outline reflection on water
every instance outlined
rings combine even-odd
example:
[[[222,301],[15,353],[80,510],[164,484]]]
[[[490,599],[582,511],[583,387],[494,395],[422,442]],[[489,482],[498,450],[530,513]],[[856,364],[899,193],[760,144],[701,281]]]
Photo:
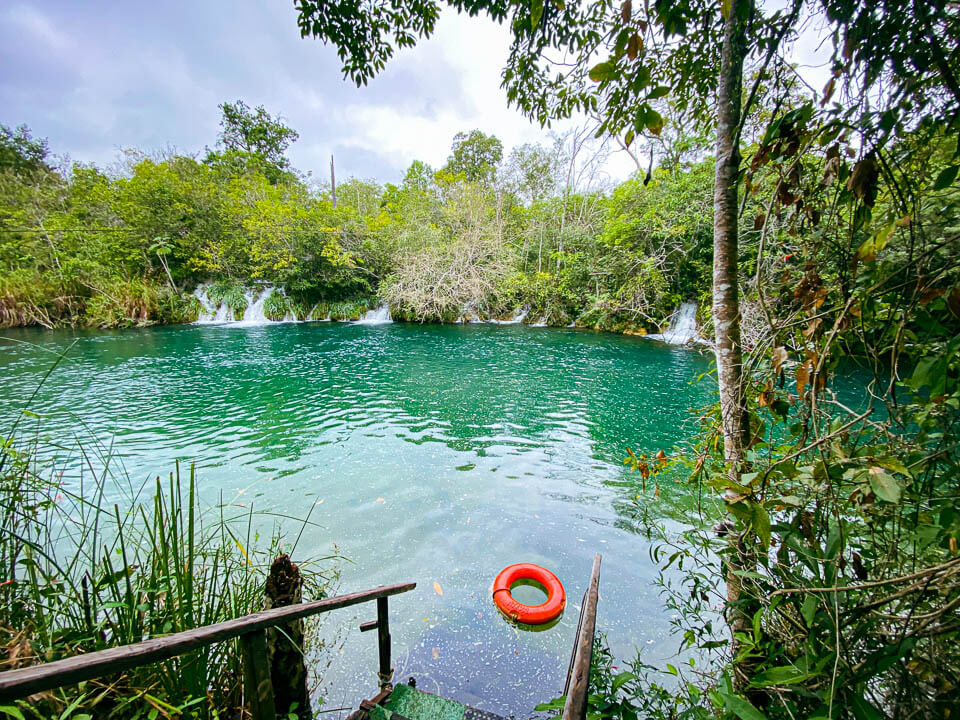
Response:
[[[642,647],[651,661],[671,655],[676,642],[665,640],[669,620],[658,600],[646,544],[615,509],[628,493],[621,461],[627,444],[637,452],[668,448],[694,431],[689,411],[710,399],[707,386],[689,384],[708,364],[697,353],[636,338],[524,327],[302,324],[258,327],[189,326],[118,332],[6,331],[0,342],[0,423],[6,428],[59,351],[78,341],[33,402],[41,434],[57,442],[92,435],[115,448],[134,481],[169,470],[176,458],[198,463],[201,498],[302,517],[313,503],[316,526],[305,529],[297,555],[324,555],[333,542],[352,562],[343,565],[341,591],[413,579],[418,589],[391,600],[391,622],[398,678],[414,675],[422,687],[495,712],[525,714],[533,705],[560,693],[594,551],[604,554],[599,622],[620,656]],[[494,577],[506,564],[531,561],[552,569],[565,585],[569,607],[557,626],[540,633],[522,633],[501,619],[488,594]],[[324,619],[323,633],[332,642],[317,661],[325,668],[323,694],[329,707],[354,704],[375,689],[376,638],[356,631],[358,623],[372,618],[373,606],[361,606]]]

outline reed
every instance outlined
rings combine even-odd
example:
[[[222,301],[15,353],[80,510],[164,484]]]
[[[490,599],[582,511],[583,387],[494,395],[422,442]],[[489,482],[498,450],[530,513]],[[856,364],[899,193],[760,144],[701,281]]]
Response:
[[[44,463],[35,445],[24,450],[9,439],[0,448],[0,639],[2,652],[1,671],[173,633],[262,610],[265,575],[273,558],[282,550],[276,524],[269,541],[258,546],[257,530],[263,518],[250,507],[236,514],[224,503],[201,513],[194,466],[183,474],[179,462],[169,476],[135,486],[124,473],[114,477],[112,450],[101,446],[60,448],[59,459]],[[236,643],[223,643],[157,664],[30,698],[0,712],[16,718],[104,718],[122,720],[166,718],[237,718],[243,705],[241,659]],[[336,572],[331,557],[299,564],[308,586],[304,596],[320,598]],[[64,483],[65,470],[71,470],[73,481]],[[309,519],[299,522],[301,533]]]

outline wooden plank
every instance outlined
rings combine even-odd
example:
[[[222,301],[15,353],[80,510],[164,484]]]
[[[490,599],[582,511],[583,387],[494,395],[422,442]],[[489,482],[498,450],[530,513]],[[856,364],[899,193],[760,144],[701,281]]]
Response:
[[[252,720],[276,720],[276,711],[267,650],[265,630],[260,630],[239,636],[242,651],[245,695],[249,703]]]
[[[585,720],[587,707],[587,698],[589,690],[589,676],[592,657],[596,622],[596,614],[599,590],[599,578],[602,555],[596,554],[582,612],[582,620],[576,640],[574,655],[573,669],[568,680],[566,698],[561,720]]]
[[[0,702],[15,700],[36,693],[118,672],[181,655],[198,648],[239,637],[245,634],[302,618],[409,591],[416,587],[416,583],[403,583],[321,600],[262,611],[239,618],[130,645],[122,646],[30,667],[0,673]]]
[[[389,630],[388,609],[388,601],[387,597],[377,599],[377,609],[378,613],[377,622],[379,657],[379,674],[380,686],[383,690],[388,686],[392,679],[393,670],[391,666],[391,638]]]

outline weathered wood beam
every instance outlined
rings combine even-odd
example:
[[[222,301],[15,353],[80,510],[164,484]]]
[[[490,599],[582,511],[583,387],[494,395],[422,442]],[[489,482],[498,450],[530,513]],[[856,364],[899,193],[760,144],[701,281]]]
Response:
[[[265,629],[240,636],[240,642],[242,651],[245,695],[249,703],[252,720],[276,720],[276,710],[267,650]]]
[[[402,583],[316,601],[258,612],[239,618],[130,645],[122,646],[26,668],[0,673],[0,701],[10,701],[36,693],[122,671],[135,667],[168,659],[202,647],[239,637],[246,634],[310,616],[410,591],[416,587],[416,583]]]
[[[586,716],[590,672],[596,623],[596,615],[599,591],[599,578],[602,555],[595,554],[590,581],[585,595],[580,624],[573,656],[572,671],[568,676],[566,698],[561,720],[583,720]]]

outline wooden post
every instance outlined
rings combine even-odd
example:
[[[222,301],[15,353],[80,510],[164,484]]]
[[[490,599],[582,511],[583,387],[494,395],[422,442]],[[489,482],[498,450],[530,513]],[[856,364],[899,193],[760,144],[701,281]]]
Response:
[[[571,665],[572,670],[568,675],[566,691],[566,698],[561,720],[584,720],[586,715],[590,668],[592,659],[596,620],[596,614],[599,591],[599,580],[601,557],[598,553],[594,558],[590,582],[584,597],[579,627]]]
[[[388,609],[388,601],[386,597],[377,599],[377,618],[379,661],[379,677],[381,689],[385,689],[391,683],[393,671],[391,664],[391,638],[389,630]]]
[[[244,680],[245,693],[249,701],[252,720],[276,720],[276,713],[268,662],[266,642],[266,633],[263,629],[240,636],[240,640],[243,658]]]
[[[304,638],[304,620],[299,619],[267,630],[267,651],[276,709],[285,716],[295,704],[295,715],[302,720],[308,720],[312,718],[305,660],[303,652]],[[300,604],[302,595],[302,578],[297,566],[291,562],[288,555],[284,554],[276,558],[271,567],[266,583],[266,609]]]
[[[331,154],[330,169],[331,178],[332,194],[332,208],[337,208],[336,186],[335,175],[334,160],[334,156]]]

